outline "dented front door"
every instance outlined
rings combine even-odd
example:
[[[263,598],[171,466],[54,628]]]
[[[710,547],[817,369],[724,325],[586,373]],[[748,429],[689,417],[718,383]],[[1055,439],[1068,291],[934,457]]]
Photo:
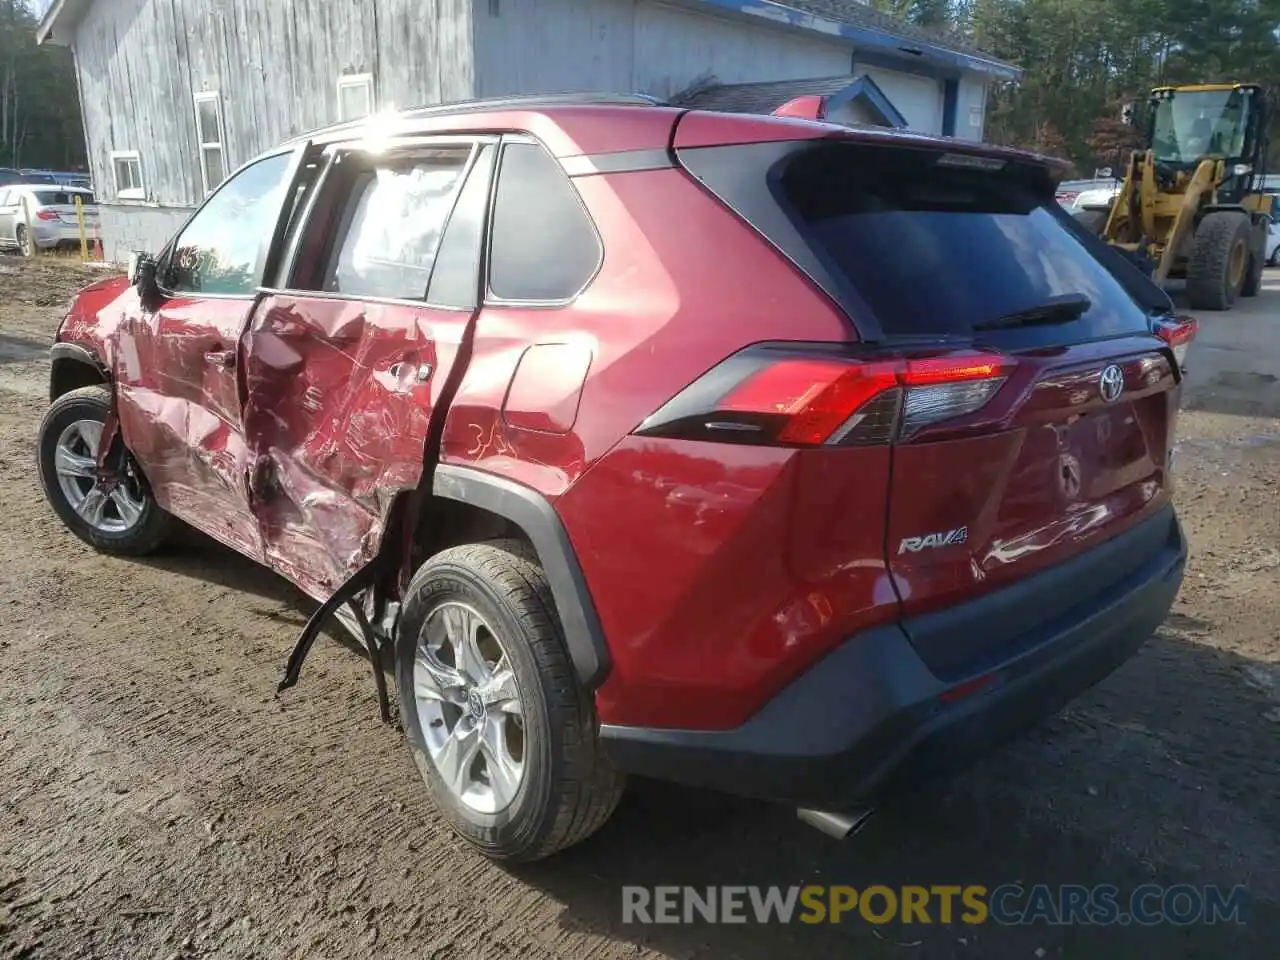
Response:
[[[141,310],[128,319],[116,374],[120,423],[127,445],[141,464],[159,504],[183,520],[259,561],[263,559],[261,539],[248,502],[247,479],[248,453],[245,443],[236,367],[236,347],[252,309],[252,299],[173,296],[152,312]]]
[[[161,259],[158,275],[161,294],[149,308],[131,296],[114,354],[118,414],[125,441],[141,465],[160,504],[180,518],[258,561],[264,558],[259,528],[249,503],[248,476],[250,459],[242,416],[238,347],[254,308],[269,249],[281,216],[285,188],[297,166],[298,151],[285,151],[254,162],[223,183],[180,232]]]
[[[325,598],[376,554],[396,495],[415,489],[421,478],[431,421],[475,310],[480,245],[492,158],[489,146],[470,139],[383,145],[369,155],[356,144],[336,149],[312,201],[294,259],[284,270],[289,282],[262,301],[245,338],[246,428],[253,459],[252,500],[269,564],[314,597]]]

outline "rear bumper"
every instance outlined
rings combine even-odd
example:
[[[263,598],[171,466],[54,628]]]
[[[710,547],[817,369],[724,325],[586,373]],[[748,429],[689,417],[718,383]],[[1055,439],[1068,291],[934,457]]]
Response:
[[[32,235],[37,247],[44,249],[55,247],[78,246],[80,241],[80,233],[78,224],[43,222],[32,227]],[[97,226],[96,222],[86,222],[85,234],[87,241],[91,243]]]
[[[1153,529],[1167,531],[1154,555],[1101,592],[1081,595],[1078,603],[1001,648],[1000,659],[975,664],[962,676],[939,677],[926,665],[900,626],[885,626],[854,636],[796,680],[742,726],[728,731],[691,731],[605,726],[600,731],[612,760],[623,771],[737,794],[831,809],[871,802],[881,795],[966,768],[986,752],[1061,709],[1069,701],[1107,676],[1130,657],[1164,619],[1180,587],[1187,547],[1172,507],[1132,530],[1064,565],[972,602],[988,612],[1006,603],[1013,609],[1024,608],[1029,592],[1070,590],[1073,568],[1083,573],[1095,563],[1094,553],[1121,550],[1129,543],[1149,542]],[[972,618],[957,615],[958,632],[973,629]]]

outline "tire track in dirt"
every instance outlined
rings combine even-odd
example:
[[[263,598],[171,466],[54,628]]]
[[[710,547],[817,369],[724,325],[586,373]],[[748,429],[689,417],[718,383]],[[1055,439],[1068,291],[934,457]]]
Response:
[[[613,955],[597,936],[568,937],[557,929],[558,907],[499,868],[460,850],[435,819],[397,736],[378,723],[366,663],[330,636],[316,649],[301,685],[278,702],[272,694],[283,660],[312,605],[280,580],[211,544],[177,549],[153,564],[97,557],[57,526],[32,483],[33,429],[42,406],[26,393],[1,395],[0,478],[9,508],[0,518],[0,541],[22,546],[23,561],[0,566],[0,595],[25,600],[8,604],[1,713],[6,717],[4,781],[28,785],[8,806],[22,830],[0,860],[5,872],[44,892],[21,909],[45,956],[68,957],[88,940],[116,957],[159,941],[176,950],[189,934],[192,946],[224,956],[356,956],[373,945],[429,956],[434,944],[488,944],[499,951],[534,957],[582,954]],[[104,927],[76,921],[56,907],[77,888],[66,857],[71,853],[110,878],[75,898],[81,917],[116,918]]]

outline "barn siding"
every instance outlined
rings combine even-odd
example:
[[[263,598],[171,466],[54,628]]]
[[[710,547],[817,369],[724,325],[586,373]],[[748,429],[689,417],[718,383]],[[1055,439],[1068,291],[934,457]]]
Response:
[[[521,93],[542,93],[589,89],[628,92],[634,89],[633,43],[636,0],[477,0],[475,7],[475,43],[477,95],[484,97]]]
[[[713,76],[720,83],[783,80],[836,76],[851,72],[851,46],[815,37],[699,13],[648,0],[637,0],[633,89],[664,98],[673,96],[701,77]]]
[[[475,43],[477,95],[485,96],[587,89],[646,93],[666,99],[700,78],[711,76],[724,83],[840,75],[850,70],[850,45],[788,31],[766,24],[756,24],[646,0],[480,0],[475,4]]]
[[[854,53],[849,43],[700,9],[688,0],[285,0],[97,0],[78,27],[74,44],[91,172],[103,205],[104,243],[112,256],[137,248],[158,249],[182,219],[177,212],[203,200],[193,98],[198,91],[219,91],[224,125],[225,165],[229,172],[278,141],[338,120],[337,78],[344,73],[372,73],[376,108],[403,108],[477,96],[593,89],[643,92],[666,98],[707,77],[725,84],[850,74]],[[147,201],[116,203],[111,151],[139,151]],[[972,107],[984,119],[986,78],[965,74],[957,87],[956,136],[981,139],[983,127],[971,125]],[[920,109],[919,84],[915,104],[897,105],[927,130],[941,123],[941,84],[936,108]],[[876,75],[894,103],[915,78],[897,84],[892,73]]]
[[[473,96],[471,0],[327,0],[323,3],[263,3],[259,0],[98,0],[77,29],[75,47],[92,175],[104,202],[116,195],[110,151],[138,150],[149,204],[194,206],[203,199],[195,124],[194,93],[217,90],[221,100],[226,168],[230,171],[282,139],[338,120],[337,79],[343,73],[373,73],[376,106],[405,107]]]

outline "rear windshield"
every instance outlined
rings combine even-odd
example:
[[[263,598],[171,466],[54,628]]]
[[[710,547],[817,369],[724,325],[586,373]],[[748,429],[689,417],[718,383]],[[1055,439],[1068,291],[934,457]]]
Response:
[[[1048,177],[1034,168],[976,169],[938,165],[942,151],[826,141],[777,153],[778,144],[712,148],[736,153],[740,162],[758,157],[754,192],[740,170],[729,175],[728,164],[710,157],[693,158],[689,169],[756,226],[844,305],[855,321],[870,314],[884,337],[971,337],[1008,346],[1038,346],[1099,338],[1149,330],[1148,311],[1133,298],[1132,276],[1129,287],[1085,245],[1087,241],[1065,221]],[[1065,323],[975,332],[975,326],[1067,296],[1086,296],[1091,305],[1079,318]]]
[[[62,205],[71,206],[75,205],[75,197],[79,196],[82,204],[91,204],[95,202],[92,194],[75,192],[38,190],[34,192],[36,202],[42,206],[57,206]]]

